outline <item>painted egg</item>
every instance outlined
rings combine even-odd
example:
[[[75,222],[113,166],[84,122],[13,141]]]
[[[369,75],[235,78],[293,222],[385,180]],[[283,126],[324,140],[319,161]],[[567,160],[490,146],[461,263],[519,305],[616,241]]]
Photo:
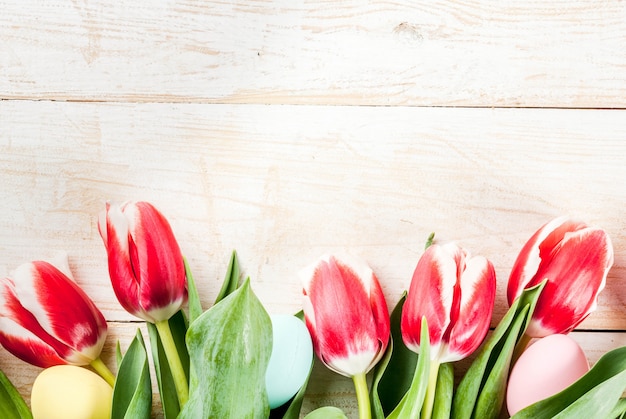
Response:
[[[266,386],[270,407],[272,409],[280,406],[287,402],[297,393],[304,383],[310,371],[313,355],[312,340],[304,322],[292,315],[270,315],[273,331],[273,338],[272,351],[266,373]]]
[[[69,365],[60,365],[44,369],[34,381],[31,394],[31,406],[34,419],[109,419],[111,416],[112,388],[105,380],[93,372],[82,367]]]
[[[551,396],[563,390],[572,384],[585,374],[590,368],[588,361],[583,351],[577,343],[567,335],[555,334],[537,340],[528,347],[522,354],[511,370],[507,390],[507,407],[510,415],[514,415],[520,410],[536,402]]]

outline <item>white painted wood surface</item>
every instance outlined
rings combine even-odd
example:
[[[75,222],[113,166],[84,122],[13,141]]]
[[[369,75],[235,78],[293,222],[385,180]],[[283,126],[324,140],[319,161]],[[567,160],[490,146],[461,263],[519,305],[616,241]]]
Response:
[[[0,230],[0,274],[6,275],[20,263],[67,250],[76,279],[102,310],[112,326],[104,355],[112,366],[114,341],[129,342],[139,324],[117,304],[107,277],[105,255],[95,222],[106,200],[146,199],[156,204],[169,219],[194,272],[206,308],[218,292],[230,252],[235,248],[254,289],[271,313],[292,313],[300,309],[301,290],[295,273],[324,252],[349,251],[367,259],[379,277],[390,306],[407,286],[427,235],[434,230],[441,242],[453,240],[493,261],[499,281],[494,325],[506,309],[504,294],[508,272],[523,243],[543,222],[565,213],[607,229],[617,254],[598,308],[574,333],[593,363],[605,351],[626,344],[626,224],[624,218],[626,199],[626,3],[618,1],[492,2],[481,1],[401,2],[168,2],[40,1],[0,1]],[[351,382],[316,366],[303,412],[328,404],[340,406],[353,418],[357,415]],[[0,350],[0,366],[27,397],[37,371]]]
[[[616,0],[499,1],[349,1],[143,1],[122,0],[114,2],[82,0],[64,1],[0,1],[0,90],[4,97],[102,101],[274,103],[306,104],[568,107],[623,107],[626,101],[626,3]]]

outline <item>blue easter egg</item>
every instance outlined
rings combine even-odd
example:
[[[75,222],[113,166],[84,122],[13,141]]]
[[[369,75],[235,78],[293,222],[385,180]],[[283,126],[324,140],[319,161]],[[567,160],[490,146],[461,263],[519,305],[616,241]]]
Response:
[[[304,383],[310,371],[313,355],[312,341],[305,323],[293,315],[270,315],[273,331],[273,342],[271,355],[266,373],[266,387],[270,408],[276,408],[287,402],[297,393]]]

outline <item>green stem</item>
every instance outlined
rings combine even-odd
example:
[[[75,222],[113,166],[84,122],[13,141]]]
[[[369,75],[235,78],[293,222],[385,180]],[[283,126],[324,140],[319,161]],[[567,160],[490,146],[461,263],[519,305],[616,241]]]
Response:
[[[104,363],[100,357],[92,361],[90,365],[112,388],[115,383],[115,376],[110,370]]]
[[[421,419],[430,419],[432,416],[436,392],[436,388],[439,369],[440,363],[438,360],[431,360],[429,371],[428,385],[426,391],[425,399],[421,414]]]
[[[174,382],[180,407],[182,408],[189,398],[189,394],[187,378],[183,367],[170,329],[168,320],[162,320],[155,323],[158,332],[162,342],[164,350],[171,372]]]
[[[369,395],[365,373],[361,373],[352,377],[356,392],[357,402],[358,403],[359,419],[371,419],[371,411]]]
[[[523,334],[517,343],[515,347],[511,362],[511,367],[516,363],[518,359],[528,346],[532,338],[528,335],[527,334]]]
[[[429,247],[433,244],[434,240],[435,234],[434,232],[431,232],[426,241],[424,249],[428,249],[428,247]]]

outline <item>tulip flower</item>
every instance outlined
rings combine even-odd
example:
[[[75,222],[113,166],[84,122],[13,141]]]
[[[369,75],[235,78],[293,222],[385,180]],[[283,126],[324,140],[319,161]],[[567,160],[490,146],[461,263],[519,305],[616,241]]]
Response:
[[[119,206],[106,204],[106,211],[100,216],[98,228],[107,251],[109,272],[115,294],[122,306],[130,313],[151,323],[167,320],[180,309],[186,298],[186,281],[184,264],[182,254],[168,221],[154,206],[146,202],[128,202]]]
[[[370,405],[366,379],[366,375],[382,357],[389,343],[390,331],[390,324],[388,308],[380,285],[373,271],[363,262],[337,258],[333,256],[323,256],[318,262],[300,272],[303,285],[304,302],[303,309],[307,326],[312,337],[315,352],[318,357],[328,368],[337,373],[353,379],[355,386],[361,419],[370,417]]]
[[[155,325],[161,338],[164,348],[176,385],[177,392],[181,406],[188,400],[188,383],[171,332],[168,319],[180,310],[187,296],[184,260],[181,251],[167,220],[154,206],[146,202],[127,202],[121,205],[106,204],[106,209],[99,219],[98,228],[107,252],[109,273],[114,292],[120,303],[128,312]]]
[[[51,366],[68,364],[78,366],[90,365],[112,385],[114,381],[113,375],[99,358],[107,333],[107,324],[105,318],[93,302],[73,280],[67,261],[67,255],[55,262],[37,261],[24,264],[18,267],[12,276],[0,280],[0,345],[19,358],[38,367],[46,368]]]
[[[471,257],[468,251],[453,243],[443,245],[431,245],[420,258],[414,272],[401,317],[401,331],[404,343],[413,351],[419,353],[422,318],[426,317],[429,333],[430,355],[430,372],[422,418],[431,416],[434,399],[434,391],[440,364],[460,360],[468,356],[480,346],[488,331],[495,299],[496,281],[494,268],[486,258],[479,256]]]
[[[536,285],[547,279],[546,284],[538,300],[530,323],[526,331],[527,339],[543,337],[553,334],[567,334],[583,321],[588,315],[596,309],[598,295],[605,285],[608,272],[614,261],[612,244],[606,232],[601,229],[588,226],[584,223],[561,217],[548,222],[537,231],[523,247],[514,264],[508,281],[507,298],[510,305],[525,289]]]

